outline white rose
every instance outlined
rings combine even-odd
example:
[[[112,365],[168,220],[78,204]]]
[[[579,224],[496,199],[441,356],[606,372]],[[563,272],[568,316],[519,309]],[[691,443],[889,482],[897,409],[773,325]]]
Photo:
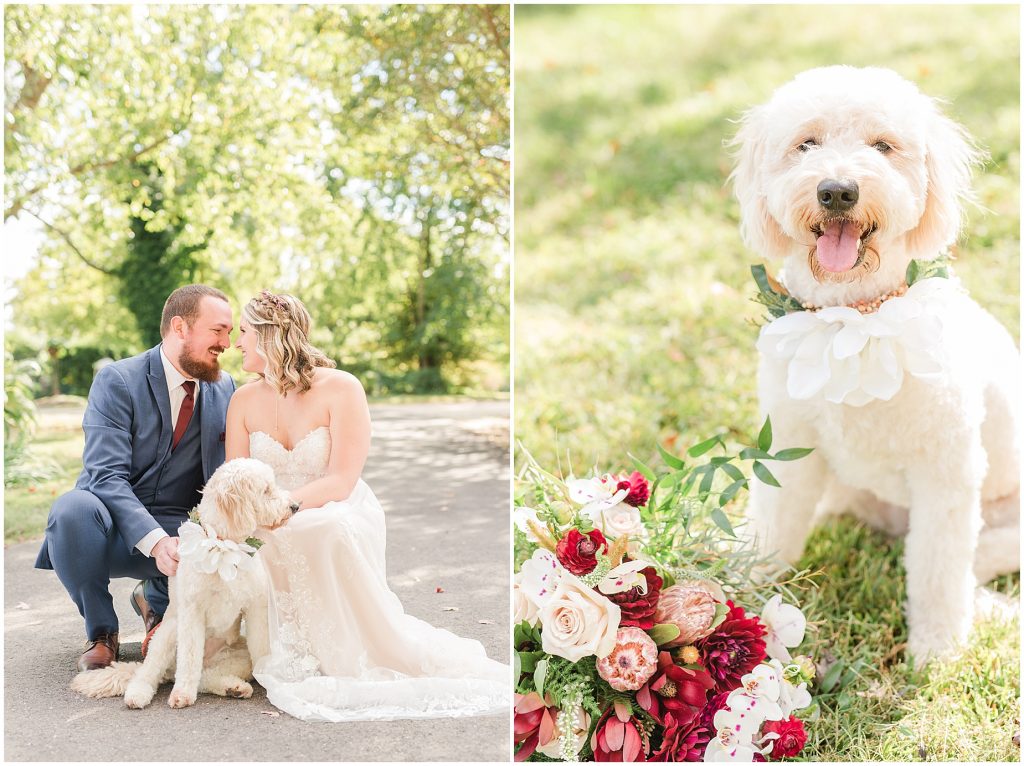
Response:
[[[513,588],[514,608],[513,624],[517,625],[524,621],[528,622],[531,626],[535,626],[538,620],[538,607],[536,603],[525,594],[521,587],[522,572],[515,575]]]
[[[625,503],[620,502],[612,506],[587,514],[591,519],[593,523],[606,537],[614,539],[626,534],[633,540],[640,540],[645,538],[646,532],[638,509]]]
[[[566,658],[573,662],[590,655],[605,657],[613,650],[621,615],[620,607],[567,572],[563,572],[554,592],[540,609],[539,618],[542,624],[542,647],[545,652]]]

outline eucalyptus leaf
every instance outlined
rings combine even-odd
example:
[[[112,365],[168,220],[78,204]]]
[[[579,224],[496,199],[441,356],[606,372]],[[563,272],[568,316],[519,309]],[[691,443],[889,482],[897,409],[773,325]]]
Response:
[[[755,461],[753,465],[753,471],[756,477],[766,484],[777,487],[781,486],[778,481],[767,467],[758,461]]]
[[[767,460],[774,459],[772,455],[768,452],[757,448],[744,448],[739,452],[739,457],[744,460]]]
[[[770,416],[766,416],[766,418],[758,437],[758,448],[766,452],[770,449],[773,437]]]
[[[548,667],[549,659],[542,659],[536,663],[536,666],[534,672],[534,681],[535,687],[539,695],[542,697],[544,696],[544,684]]]
[[[662,459],[669,467],[677,470],[684,468],[685,462],[681,459],[673,455],[663,448],[660,444],[656,444],[657,449]]]
[[[715,615],[709,628],[711,630],[715,629],[724,622],[727,617],[729,612],[729,608],[727,605],[720,603],[715,603]]]
[[[730,484],[721,494],[719,498],[719,507],[723,506],[732,500],[741,489],[747,486],[747,480],[743,478]],[[719,527],[730,534],[734,534],[730,528],[726,529],[719,524]],[[714,521],[714,510],[711,517]]]
[[[737,466],[731,463],[723,463],[719,468],[731,478],[737,481],[745,480],[745,477],[741,469]]]
[[[814,451],[813,448],[790,448],[781,450],[771,457],[773,459],[781,461],[790,461],[802,458]]]
[[[721,437],[716,435],[688,449],[687,454],[691,457],[698,457],[704,454],[721,442]]]
[[[647,631],[649,635],[655,643],[660,646],[670,642],[677,638],[680,634],[680,629],[677,625],[669,623],[655,624],[651,629]]]
[[[637,470],[650,482],[655,481],[656,477],[655,473],[650,467],[631,454],[628,454]]]
[[[728,519],[724,513],[720,508],[713,508],[710,513],[711,518],[714,523],[727,534],[735,538],[736,535]]]

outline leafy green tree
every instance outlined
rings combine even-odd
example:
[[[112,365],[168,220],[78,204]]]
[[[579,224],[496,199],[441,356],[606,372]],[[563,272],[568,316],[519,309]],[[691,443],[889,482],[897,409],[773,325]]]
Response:
[[[296,293],[307,302],[317,324],[317,341],[344,366],[370,372],[380,391],[431,378],[443,387],[446,373],[481,355],[508,363],[508,9],[498,6],[8,6],[5,17],[8,95],[5,105],[5,217],[30,215],[43,222],[48,236],[42,261],[18,285],[15,329],[25,341],[99,345],[116,323],[118,339],[153,343],[155,305],[180,281],[215,283],[241,302],[263,287]],[[58,311],[63,299],[45,292],[73,275],[84,288],[73,290],[77,323],[69,329]]]

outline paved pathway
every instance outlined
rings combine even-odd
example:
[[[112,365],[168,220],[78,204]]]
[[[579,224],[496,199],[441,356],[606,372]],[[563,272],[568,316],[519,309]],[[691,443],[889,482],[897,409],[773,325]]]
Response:
[[[83,644],[82,620],[54,574],[31,568],[39,543],[24,543],[6,548],[4,565],[5,671],[5,761],[507,761],[510,753],[510,720],[504,715],[460,719],[330,724],[307,724],[275,711],[259,687],[251,700],[229,700],[203,694],[194,707],[175,711],[166,706],[170,685],[163,686],[150,708],[140,711],[126,709],[120,699],[89,700],[67,689]],[[509,663],[509,464],[507,446],[508,405],[502,401],[373,406],[374,443],[364,476],[388,512],[388,579],[407,611],[434,624],[481,641],[491,657]],[[123,659],[138,659],[143,626],[127,604],[132,581],[118,580],[112,586],[121,623]]]

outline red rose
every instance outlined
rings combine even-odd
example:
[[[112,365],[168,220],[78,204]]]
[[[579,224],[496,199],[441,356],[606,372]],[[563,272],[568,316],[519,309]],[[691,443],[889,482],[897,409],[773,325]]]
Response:
[[[576,529],[570,529],[566,535],[556,544],[556,555],[561,564],[574,575],[578,576],[589,573],[596,567],[597,561],[596,556],[599,551],[607,552],[607,543],[603,534],[596,529],[584,535]]]
[[[630,715],[624,705],[614,705],[605,711],[598,723],[591,738],[591,745],[594,755],[594,760],[600,762],[645,762],[650,743],[637,718]]]
[[[792,717],[781,721],[766,721],[763,726],[762,734],[775,733],[779,734],[778,739],[771,740],[775,743],[769,756],[773,760],[796,756],[803,748],[807,740],[807,736],[802,720]]]
[[[638,585],[623,592],[611,594],[607,596],[611,601],[619,606],[621,611],[620,626],[632,626],[647,630],[651,629],[655,623],[654,617],[657,607],[660,591],[663,581],[652,566],[639,571],[646,577],[646,593],[641,593]]]
[[[703,755],[708,743],[713,736],[713,730],[704,726],[700,716],[693,716],[678,722],[672,714],[668,713],[665,718],[662,744],[651,757],[650,761],[673,762],[698,762],[703,760]]]
[[[627,494],[622,502],[635,507],[640,507],[645,505],[649,498],[649,486],[646,478],[638,471],[634,471],[629,477],[620,479],[615,490],[627,489]]]
[[[706,705],[708,691],[714,688],[715,682],[706,671],[684,668],[675,664],[670,653],[666,651],[659,652],[658,669],[648,682],[637,691],[636,698],[641,707],[659,722],[663,721],[668,713],[672,713],[677,725],[696,717]]]
[[[709,635],[694,644],[701,654],[701,663],[715,679],[718,691],[730,691],[740,686],[740,679],[764,660],[766,653],[764,637],[766,630],[757,617],[747,617],[742,607],[727,601],[729,612],[724,622]]]

